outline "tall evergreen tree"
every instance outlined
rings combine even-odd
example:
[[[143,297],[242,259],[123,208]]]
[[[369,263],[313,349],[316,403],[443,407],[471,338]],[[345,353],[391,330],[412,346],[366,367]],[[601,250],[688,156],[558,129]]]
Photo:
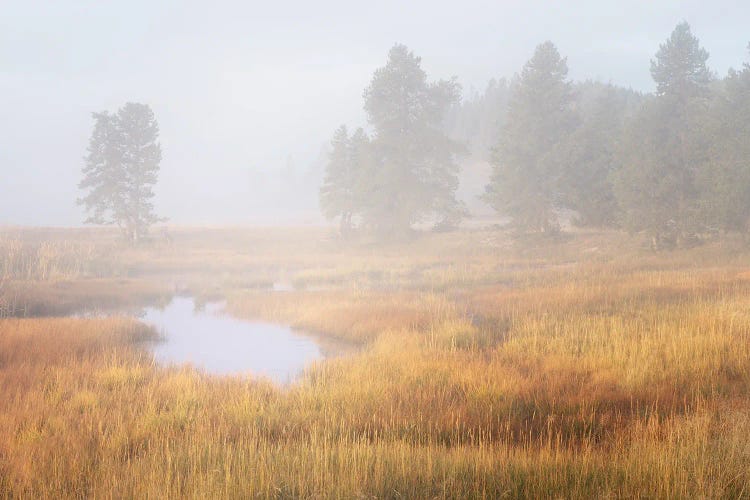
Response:
[[[79,188],[88,191],[85,197],[78,200],[79,204],[84,205],[89,215],[84,222],[88,224],[110,224],[114,213],[122,213],[126,211],[125,202],[126,180],[121,167],[121,148],[117,123],[117,116],[104,111],[99,113],[93,113],[94,123],[94,128],[89,142],[88,151],[83,169],[83,179],[79,184]]]
[[[454,140],[466,146],[469,154],[476,159],[489,160],[490,152],[496,143],[505,120],[509,94],[509,85],[506,79],[491,79],[482,95],[475,93],[452,107],[446,117],[444,128],[448,136]]]
[[[548,41],[538,46],[533,56],[525,65],[518,81],[513,88],[506,119],[493,158],[493,172],[490,183],[486,189],[485,199],[499,212],[511,216],[516,227],[522,230],[552,232],[559,228],[556,212],[561,200],[560,185],[563,166],[560,155],[563,143],[575,123],[575,117],[571,109],[571,86],[567,79],[568,70],[566,59],[562,58],[554,44]]]
[[[617,147],[626,120],[633,108],[640,100],[640,96],[633,91],[613,86],[590,82],[575,85],[575,103],[580,124],[564,142],[564,151],[560,154],[564,161],[563,174],[560,186],[563,204],[578,213],[573,222],[578,225],[600,227],[616,225],[618,218],[618,208],[612,185],[612,175],[617,169]]]
[[[615,190],[623,212],[623,222],[632,231],[646,230],[651,237],[653,246],[660,247],[690,241],[699,230],[698,194],[695,182],[697,170],[704,162],[708,147],[705,134],[700,132],[705,117],[711,74],[706,65],[708,54],[700,45],[699,41],[691,32],[687,22],[677,25],[670,37],[660,48],[651,64],[651,74],[657,86],[656,98],[647,101],[624,134],[621,161],[623,166],[617,176]]]
[[[364,201],[363,222],[382,234],[392,235],[406,232],[413,224],[435,217],[440,223],[455,224],[464,214],[464,207],[454,198],[458,184],[458,166],[455,161],[455,153],[460,150],[459,145],[449,139],[443,131],[442,124],[446,111],[458,100],[460,88],[454,80],[429,83],[425,72],[421,67],[421,59],[402,45],[395,45],[389,52],[387,64],[376,71],[369,86],[364,93],[366,114],[374,130],[372,148],[376,163],[369,179],[368,199]]]
[[[708,92],[708,86],[712,79],[712,75],[706,64],[710,54],[700,44],[699,40],[692,34],[690,26],[686,21],[677,25],[665,43],[661,44],[659,49],[651,63],[651,75],[657,86],[657,96],[670,98],[685,106],[689,101],[697,97],[706,96]]]
[[[347,237],[353,228],[353,217],[364,210],[363,204],[367,198],[364,191],[366,184],[366,178],[371,166],[370,139],[361,127],[350,137],[345,126],[341,126],[335,133],[331,143],[332,147],[326,164],[323,184],[320,190],[319,200],[322,212],[329,219],[339,218],[341,235]]]
[[[709,120],[702,132],[711,138],[708,158],[699,173],[698,182],[701,194],[701,210],[710,229],[725,231],[739,231],[747,234],[750,229],[750,65],[746,63],[741,71],[731,70],[712,101]]]
[[[159,128],[150,106],[134,103],[128,103],[115,114],[104,112],[94,114],[95,125],[89,144],[80,188],[89,192],[78,203],[84,205],[89,215],[85,222],[95,224],[110,224],[119,226],[128,240],[136,242],[146,234],[150,226],[161,219],[155,215],[153,203],[153,187],[157,181],[162,148],[158,142]]]

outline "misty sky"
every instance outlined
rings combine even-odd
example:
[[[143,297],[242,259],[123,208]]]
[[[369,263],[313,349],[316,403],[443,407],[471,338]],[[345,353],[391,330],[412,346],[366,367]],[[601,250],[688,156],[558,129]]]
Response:
[[[750,30],[750,1],[453,1],[376,1],[220,2],[160,1],[0,0],[0,224],[79,225],[84,217],[74,203],[94,111],[113,110],[128,101],[150,103],[160,124],[163,159],[156,203],[159,213],[178,223],[234,224],[268,220],[268,214],[277,210],[290,213],[317,207],[309,200],[292,207],[278,205],[261,182],[289,164],[300,172],[308,169],[339,124],[364,125],[362,91],[394,42],[404,43],[423,59],[423,66],[432,79],[458,77],[466,92],[483,89],[490,77],[512,76],[532,54],[536,45],[549,38],[568,59],[572,79],[598,79],[651,92],[649,60],[677,23],[686,19],[711,55],[709,65],[720,75],[746,61]],[[318,186],[306,186],[312,194]]]

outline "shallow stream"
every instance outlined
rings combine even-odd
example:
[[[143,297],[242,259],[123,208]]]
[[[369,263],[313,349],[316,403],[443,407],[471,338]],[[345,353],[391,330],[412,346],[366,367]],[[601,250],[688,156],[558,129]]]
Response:
[[[210,373],[223,375],[236,374],[258,375],[267,377],[279,383],[292,382],[310,363],[325,358],[325,352],[315,338],[297,332],[286,326],[265,322],[236,319],[223,313],[223,305],[210,303],[200,309],[190,297],[175,297],[165,308],[146,308],[141,320],[156,327],[163,337],[161,341],[154,343],[152,350],[157,361],[163,364],[180,364],[189,363]]]

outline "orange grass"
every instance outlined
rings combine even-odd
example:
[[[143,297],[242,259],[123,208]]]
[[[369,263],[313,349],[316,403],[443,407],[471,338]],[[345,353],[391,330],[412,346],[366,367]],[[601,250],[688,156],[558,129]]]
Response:
[[[297,246],[292,233],[235,234],[229,242],[208,244],[189,232],[171,267],[147,270],[149,250],[124,250],[119,265],[137,270],[145,284],[180,278],[186,268],[196,289],[226,295],[231,314],[282,322],[359,345],[351,354],[314,365],[291,387],[276,387],[268,381],[209,376],[192,368],[156,367],[144,343],[156,334],[129,319],[3,319],[0,329],[0,497],[291,497],[461,497],[484,498],[515,497],[750,497],[750,292],[750,279],[736,248],[712,246],[666,255],[643,254],[636,246],[624,247],[619,235],[590,233],[525,252],[511,244],[501,248],[492,232],[438,235],[377,250],[365,245],[341,249],[306,232]],[[200,259],[213,259],[209,269],[258,266],[272,280],[301,281],[328,289],[271,293],[252,290],[230,280],[217,285],[213,271],[201,275]],[[257,261],[245,242],[260,239]],[[311,254],[297,257],[293,247],[308,248]]]

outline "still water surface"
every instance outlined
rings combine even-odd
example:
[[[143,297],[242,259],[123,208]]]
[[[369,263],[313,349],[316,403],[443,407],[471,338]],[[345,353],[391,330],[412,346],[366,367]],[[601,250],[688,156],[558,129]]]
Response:
[[[143,318],[145,322],[154,325],[164,337],[163,341],[154,344],[153,351],[156,360],[163,364],[180,364],[189,363],[210,373],[225,375],[244,374],[265,376],[279,383],[292,382],[311,362],[325,358],[323,351],[313,338],[300,334],[285,326],[271,323],[239,320],[222,313],[223,304],[208,304],[204,309],[196,309],[194,299],[176,296],[169,305],[162,309],[146,308]]]

